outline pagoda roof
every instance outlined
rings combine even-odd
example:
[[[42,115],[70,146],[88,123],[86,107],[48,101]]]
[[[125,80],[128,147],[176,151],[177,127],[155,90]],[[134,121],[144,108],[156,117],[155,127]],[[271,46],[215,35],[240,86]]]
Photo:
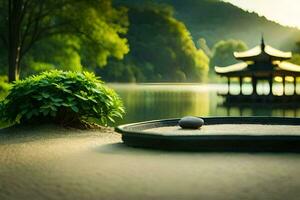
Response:
[[[284,76],[288,75],[289,76],[300,76],[300,66],[291,63],[283,60],[289,59],[293,56],[291,52],[284,52],[276,49],[264,43],[264,39],[262,36],[261,44],[249,50],[242,52],[234,52],[234,58],[245,61],[228,66],[224,67],[215,66],[215,72],[220,75],[229,76],[255,76],[265,78],[263,77],[268,77],[271,75]]]
[[[241,60],[248,61],[252,61],[260,59],[262,57],[266,56],[266,55],[272,58],[272,60],[286,60],[291,58],[292,57],[292,53],[290,52],[284,52],[267,45],[261,44],[263,45],[259,45],[249,50],[241,52],[235,52],[233,53],[235,58]]]
[[[289,62],[283,61],[281,62],[280,62],[276,65],[281,69],[286,71],[299,72],[300,72],[300,66]]]
[[[248,65],[246,62],[240,62],[242,63],[238,63],[225,67],[223,67],[215,66],[215,69],[216,73],[220,74],[224,74],[232,72],[245,71],[243,70],[247,69]]]
[[[281,73],[279,74],[286,75],[284,74],[291,75],[295,74],[299,75],[300,73],[300,66],[286,61],[274,61],[272,62],[273,66],[273,70],[252,70],[249,66],[253,65],[253,62],[243,62],[224,67],[215,66],[215,72],[220,75],[229,75],[227,76],[236,75],[241,75],[250,74],[252,75],[256,73],[261,73],[265,74],[266,73],[270,73],[274,72],[276,74]]]

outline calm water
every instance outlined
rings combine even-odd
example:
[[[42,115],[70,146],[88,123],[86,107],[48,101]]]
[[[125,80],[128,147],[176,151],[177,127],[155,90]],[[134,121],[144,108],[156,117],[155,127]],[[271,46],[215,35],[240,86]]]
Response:
[[[238,107],[232,107],[230,108],[222,106],[223,99],[217,95],[217,92],[227,92],[227,86],[222,84],[151,84],[110,84],[110,86],[117,91],[124,103],[126,110],[126,114],[123,120],[118,120],[118,124],[128,123],[148,120],[168,118],[179,118],[186,115],[199,116],[275,116],[296,117],[300,117],[300,105],[298,109],[275,107],[271,105],[264,105],[253,107],[246,107],[242,108]],[[266,85],[260,85],[258,89],[260,93],[268,92]],[[251,88],[246,85],[243,89],[247,93],[251,92]],[[234,85],[231,89],[232,92],[238,92],[239,88]],[[277,93],[280,93],[280,85],[275,85]],[[288,93],[293,89],[288,84],[287,89]]]

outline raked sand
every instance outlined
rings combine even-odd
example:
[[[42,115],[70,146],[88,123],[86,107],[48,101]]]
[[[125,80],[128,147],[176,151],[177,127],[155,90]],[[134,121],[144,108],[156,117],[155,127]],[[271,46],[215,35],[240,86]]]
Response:
[[[130,148],[122,144],[120,136],[110,129],[89,131],[80,131],[72,129],[63,129],[52,126],[18,128],[0,131],[0,200],[14,199],[51,200],[62,199],[73,200],[80,199],[84,200],[123,199],[170,199],[237,200],[258,199],[265,200],[300,199],[300,154],[284,153],[212,153],[170,152]]]
[[[213,135],[252,135],[250,136],[274,135],[278,136],[285,135],[300,136],[300,125],[274,125],[252,124],[219,124],[217,125],[205,125],[198,129],[183,129],[178,126],[166,126],[153,128],[144,130],[145,133],[157,134],[166,135],[188,135],[195,136],[200,135],[198,136],[204,135],[208,136]]]

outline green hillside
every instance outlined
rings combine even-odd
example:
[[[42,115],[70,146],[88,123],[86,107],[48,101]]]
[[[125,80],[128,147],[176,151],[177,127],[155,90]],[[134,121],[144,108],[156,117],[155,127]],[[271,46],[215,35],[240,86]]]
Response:
[[[264,34],[266,42],[275,47],[285,50],[293,49],[295,42],[300,39],[300,30],[283,26],[279,24],[268,20],[264,17],[259,16],[255,13],[250,13],[228,3],[215,0],[138,0],[140,1],[132,0],[118,0],[117,3],[126,4],[140,4],[151,1],[149,2],[168,4],[173,6],[175,11],[175,17],[185,23],[188,29],[191,33],[195,42],[200,38],[205,38],[209,47],[210,47],[218,41],[224,39],[239,39],[245,41],[250,48],[258,44],[262,33]]]

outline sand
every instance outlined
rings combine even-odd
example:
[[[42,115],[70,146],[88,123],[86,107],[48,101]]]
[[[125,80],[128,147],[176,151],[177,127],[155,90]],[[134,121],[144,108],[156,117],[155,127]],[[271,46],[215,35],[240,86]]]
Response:
[[[300,135],[300,126],[292,125],[274,125],[252,124],[223,124],[219,125],[203,125],[201,128],[192,130],[193,129],[183,129],[178,126],[167,126],[148,129],[143,130],[146,134],[150,132],[154,134],[171,135],[254,135],[258,136],[267,135],[293,135],[297,136]]]
[[[300,155],[288,153],[203,153],[171,152],[130,148],[122,144],[120,136],[110,129],[89,131],[80,131],[72,129],[63,129],[51,126],[31,128],[32,127],[0,131],[0,200],[17,199],[53,200],[61,199],[73,200],[78,199],[94,200],[105,199],[173,199],[236,200],[259,199],[266,200],[299,199],[300,193]]]

